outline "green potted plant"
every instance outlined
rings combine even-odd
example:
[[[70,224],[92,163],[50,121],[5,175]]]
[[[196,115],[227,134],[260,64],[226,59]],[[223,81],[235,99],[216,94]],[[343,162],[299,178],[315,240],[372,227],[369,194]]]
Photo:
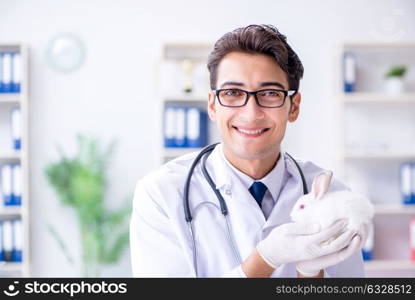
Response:
[[[79,135],[78,140],[78,153],[70,159],[60,151],[60,160],[46,165],[45,172],[48,181],[57,194],[62,203],[71,207],[76,211],[81,236],[82,254],[83,276],[88,277],[99,277],[102,264],[111,264],[117,261],[128,244],[129,238],[128,222],[131,211],[130,204],[126,203],[118,209],[107,209],[104,204],[105,194],[108,182],[106,172],[109,158],[113,151],[114,142],[104,150],[96,138]],[[64,239],[51,227],[51,232],[58,242],[67,258],[71,261]]]
[[[386,91],[389,93],[393,94],[402,93],[404,89],[404,80],[403,80],[407,70],[407,67],[402,65],[395,65],[397,66],[392,66],[385,75],[386,81]]]

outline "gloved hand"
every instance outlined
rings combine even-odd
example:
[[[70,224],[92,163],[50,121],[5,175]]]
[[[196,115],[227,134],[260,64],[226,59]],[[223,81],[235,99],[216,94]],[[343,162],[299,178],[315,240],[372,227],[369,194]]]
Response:
[[[302,261],[311,260],[318,257],[334,253],[340,250],[348,245],[351,238],[350,233],[347,232],[340,234],[347,224],[346,220],[339,220],[329,227],[320,231],[320,226],[317,224],[310,224],[288,223],[284,224],[273,229],[268,236],[257,245],[256,249],[264,261],[273,268],[276,268],[283,264],[296,261]],[[327,245],[322,245],[322,243],[337,235],[340,235],[333,242]]]
[[[361,245],[360,243],[359,248],[363,248],[369,235],[369,229],[370,231],[369,225],[364,223],[358,230],[356,234],[361,237]]]
[[[319,274],[321,270],[333,265],[337,264],[347,259],[354,253],[363,247],[368,235],[368,225],[364,224],[356,232],[352,230],[348,230],[350,236],[351,233],[352,238],[349,245],[343,249],[331,254],[320,257],[312,260],[304,261],[300,261],[297,265],[297,271],[303,275],[309,277],[313,277]]]

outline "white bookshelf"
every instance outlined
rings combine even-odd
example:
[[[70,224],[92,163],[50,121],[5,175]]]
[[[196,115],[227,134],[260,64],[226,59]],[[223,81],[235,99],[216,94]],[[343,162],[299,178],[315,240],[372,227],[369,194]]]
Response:
[[[4,103],[19,104],[21,103],[21,95],[11,94],[6,94],[8,93],[2,94],[0,92],[0,103]],[[1,48],[1,43],[0,46]]]
[[[191,95],[185,94],[179,95],[181,94],[178,94],[174,95],[167,95],[163,97],[165,102],[173,102],[177,103],[178,102],[188,103],[197,102],[195,103],[203,102],[207,101],[207,94],[205,95],[199,94],[201,95]]]
[[[0,153],[0,162],[3,161],[20,160],[22,157],[22,153],[20,152],[8,151],[10,152]]]
[[[186,148],[163,148],[163,156],[166,157],[176,157],[185,154],[193,152],[202,150],[202,148],[194,147],[190,147]]]
[[[383,93],[375,92],[355,92],[357,93],[343,94],[343,100],[345,103],[356,104],[365,104],[369,103],[380,104],[378,105],[384,104],[395,105],[401,103],[410,103],[415,104],[415,92],[407,92],[397,95],[392,95]]]
[[[414,216],[415,218],[415,205],[394,204],[377,204],[373,207],[375,207],[375,214],[378,215],[405,215]]]
[[[17,162],[21,164],[22,184],[22,204],[19,206],[4,206],[1,198],[0,213],[0,220],[14,219],[18,218],[22,220],[22,262],[0,262],[0,277],[30,277],[30,245],[29,230],[30,226],[29,211],[29,149],[29,133],[28,129],[29,119],[28,71],[28,46],[18,43],[0,43],[0,52],[20,52],[21,56],[21,92],[17,94],[13,93],[8,94],[4,93],[0,93],[0,112],[3,117],[9,115],[12,108],[20,107],[21,113],[21,135],[22,150],[18,151],[11,150],[11,147],[4,147],[11,139],[11,135],[6,133],[11,129],[1,129],[0,141],[2,146],[0,149],[0,166],[6,163],[13,162]],[[7,120],[2,117],[0,126],[7,124]]]
[[[368,271],[387,271],[391,270],[396,271],[415,271],[415,262],[414,262],[407,260],[372,260],[374,261],[369,261],[365,262],[365,270]]]
[[[205,42],[196,43],[182,42],[165,42],[162,46],[159,70],[159,87],[162,106],[161,113],[161,119],[163,122],[164,114],[164,109],[166,105],[183,106],[193,106],[207,110],[207,106],[209,87],[209,77],[206,64],[208,56],[213,47],[213,43]],[[195,151],[199,151],[203,148],[170,148],[164,147],[163,132],[163,128],[161,128],[161,164],[182,155]],[[181,67],[182,60],[189,60],[193,65],[193,71],[191,78],[194,87],[192,92],[183,92],[183,83],[187,78]],[[215,125],[208,119],[208,143],[212,143],[218,140],[218,133]]]
[[[7,207],[8,206],[2,206],[0,209],[0,216],[18,216],[22,215],[22,208],[17,206],[15,207],[11,206]]]
[[[415,86],[408,84],[405,91],[399,94],[390,94],[384,88],[383,75],[391,65],[408,65],[407,82],[413,84],[415,80],[415,43],[394,43],[346,42],[339,45],[336,65],[337,81],[336,94],[337,104],[336,111],[338,123],[337,145],[338,175],[353,189],[368,195],[375,206],[374,228],[375,232],[374,251],[374,259],[365,263],[365,268],[371,275],[382,274],[386,276],[415,276],[415,262],[409,261],[409,220],[415,216],[415,205],[403,205],[400,193],[399,168],[401,163],[415,160]],[[355,53],[357,69],[357,78],[356,91],[351,93],[343,93],[342,57],[345,50]]]
[[[367,150],[365,151],[360,150],[356,151],[347,151],[344,156],[345,159],[356,160],[379,160],[381,161],[394,160],[398,161],[415,160],[415,153],[411,152],[399,152],[379,151]]]

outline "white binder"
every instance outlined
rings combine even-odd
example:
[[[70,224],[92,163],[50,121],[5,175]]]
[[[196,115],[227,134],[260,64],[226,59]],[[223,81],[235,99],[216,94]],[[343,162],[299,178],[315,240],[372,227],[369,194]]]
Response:
[[[6,93],[10,93],[11,91],[12,62],[12,54],[10,53],[3,53],[2,58],[2,92]]]
[[[16,262],[21,262],[22,260],[22,244],[23,238],[22,233],[23,235],[22,228],[22,224],[21,219],[17,219],[12,222],[13,227],[13,237],[12,256],[12,260]]]
[[[174,147],[175,145],[175,133],[176,129],[175,128],[176,124],[175,117],[176,117],[175,108],[170,106],[166,106],[164,113],[164,141],[165,147]]]
[[[19,53],[14,53],[12,56],[12,67],[11,86],[11,92],[16,93],[20,93],[21,79],[21,54]]]
[[[16,164],[12,166],[12,197],[13,205],[21,205],[22,187],[22,183],[21,166],[20,164]]]
[[[10,220],[7,220],[3,221],[3,245],[4,257],[6,261],[12,261],[13,241],[13,230],[12,221]]]
[[[11,205],[13,204],[12,193],[12,170],[11,165],[7,164],[3,166],[1,172],[1,188],[3,193],[3,197],[4,205]]]
[[[15,150],[20,150],[21,148],[21,110],[18,108],[16,108],[12,110],[11,115],[11,126],[12,144],[12,148]]]
[[[185,143],[186,123],[185,125],[186,119],[185,108],[181,107],[177,107],[175,110],[175,123],[176,121],[175,130],[175,143],[177,147],[186,147]]]

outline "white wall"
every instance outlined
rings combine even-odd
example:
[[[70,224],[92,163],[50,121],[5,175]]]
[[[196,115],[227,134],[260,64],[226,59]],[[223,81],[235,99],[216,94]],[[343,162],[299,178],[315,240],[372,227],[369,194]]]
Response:
[[[56,145],[62,145],[70,153],[75,145],[75,133],[89,131],[107,140],[117,137],[119,148],[110,170],[109,205],[116,205],[127,196],[132,194],[136,180],[158,165],[158,152],[162,140],[157,135],[160,130],[160,104],[154,96],[160,47],[162,41],[213,41],[229,30],[253,23],[270,23],[277,26],[300,56],[305,67],[305,76],[302,82],[303,104],[299,121],[290,127],[287,137],[287,146],[293,154],[312,160],[328,168],[334,164],[334,139],[336,135],[333,116],[334,74],[334,54],[336,43],[343,40],[386,40],[415,41],[415,1],[392,1],[330,0],[250,1],[235,0],[229,1],[162,1],[54,0],[35,1],[23,0],[0,0],[0,42],[21,41],[30,46],[31,160],[31,224],[33,276],[77,276],[79,270],[68,265],[55,242],[46,229],[46,224],[51,224],[69,240],[73,255],[79,255],[78,231],[73,212],[60,204],[43,176],[44,165],[57,158]],[[74,32],[86,42],[87,58],[83,67],[75,73],[59,74],[47,68],[44,56],[47,41],[58,32]],[[129,256],[127,250],[121,263],[104,271],[105,276],[130,276]]]

